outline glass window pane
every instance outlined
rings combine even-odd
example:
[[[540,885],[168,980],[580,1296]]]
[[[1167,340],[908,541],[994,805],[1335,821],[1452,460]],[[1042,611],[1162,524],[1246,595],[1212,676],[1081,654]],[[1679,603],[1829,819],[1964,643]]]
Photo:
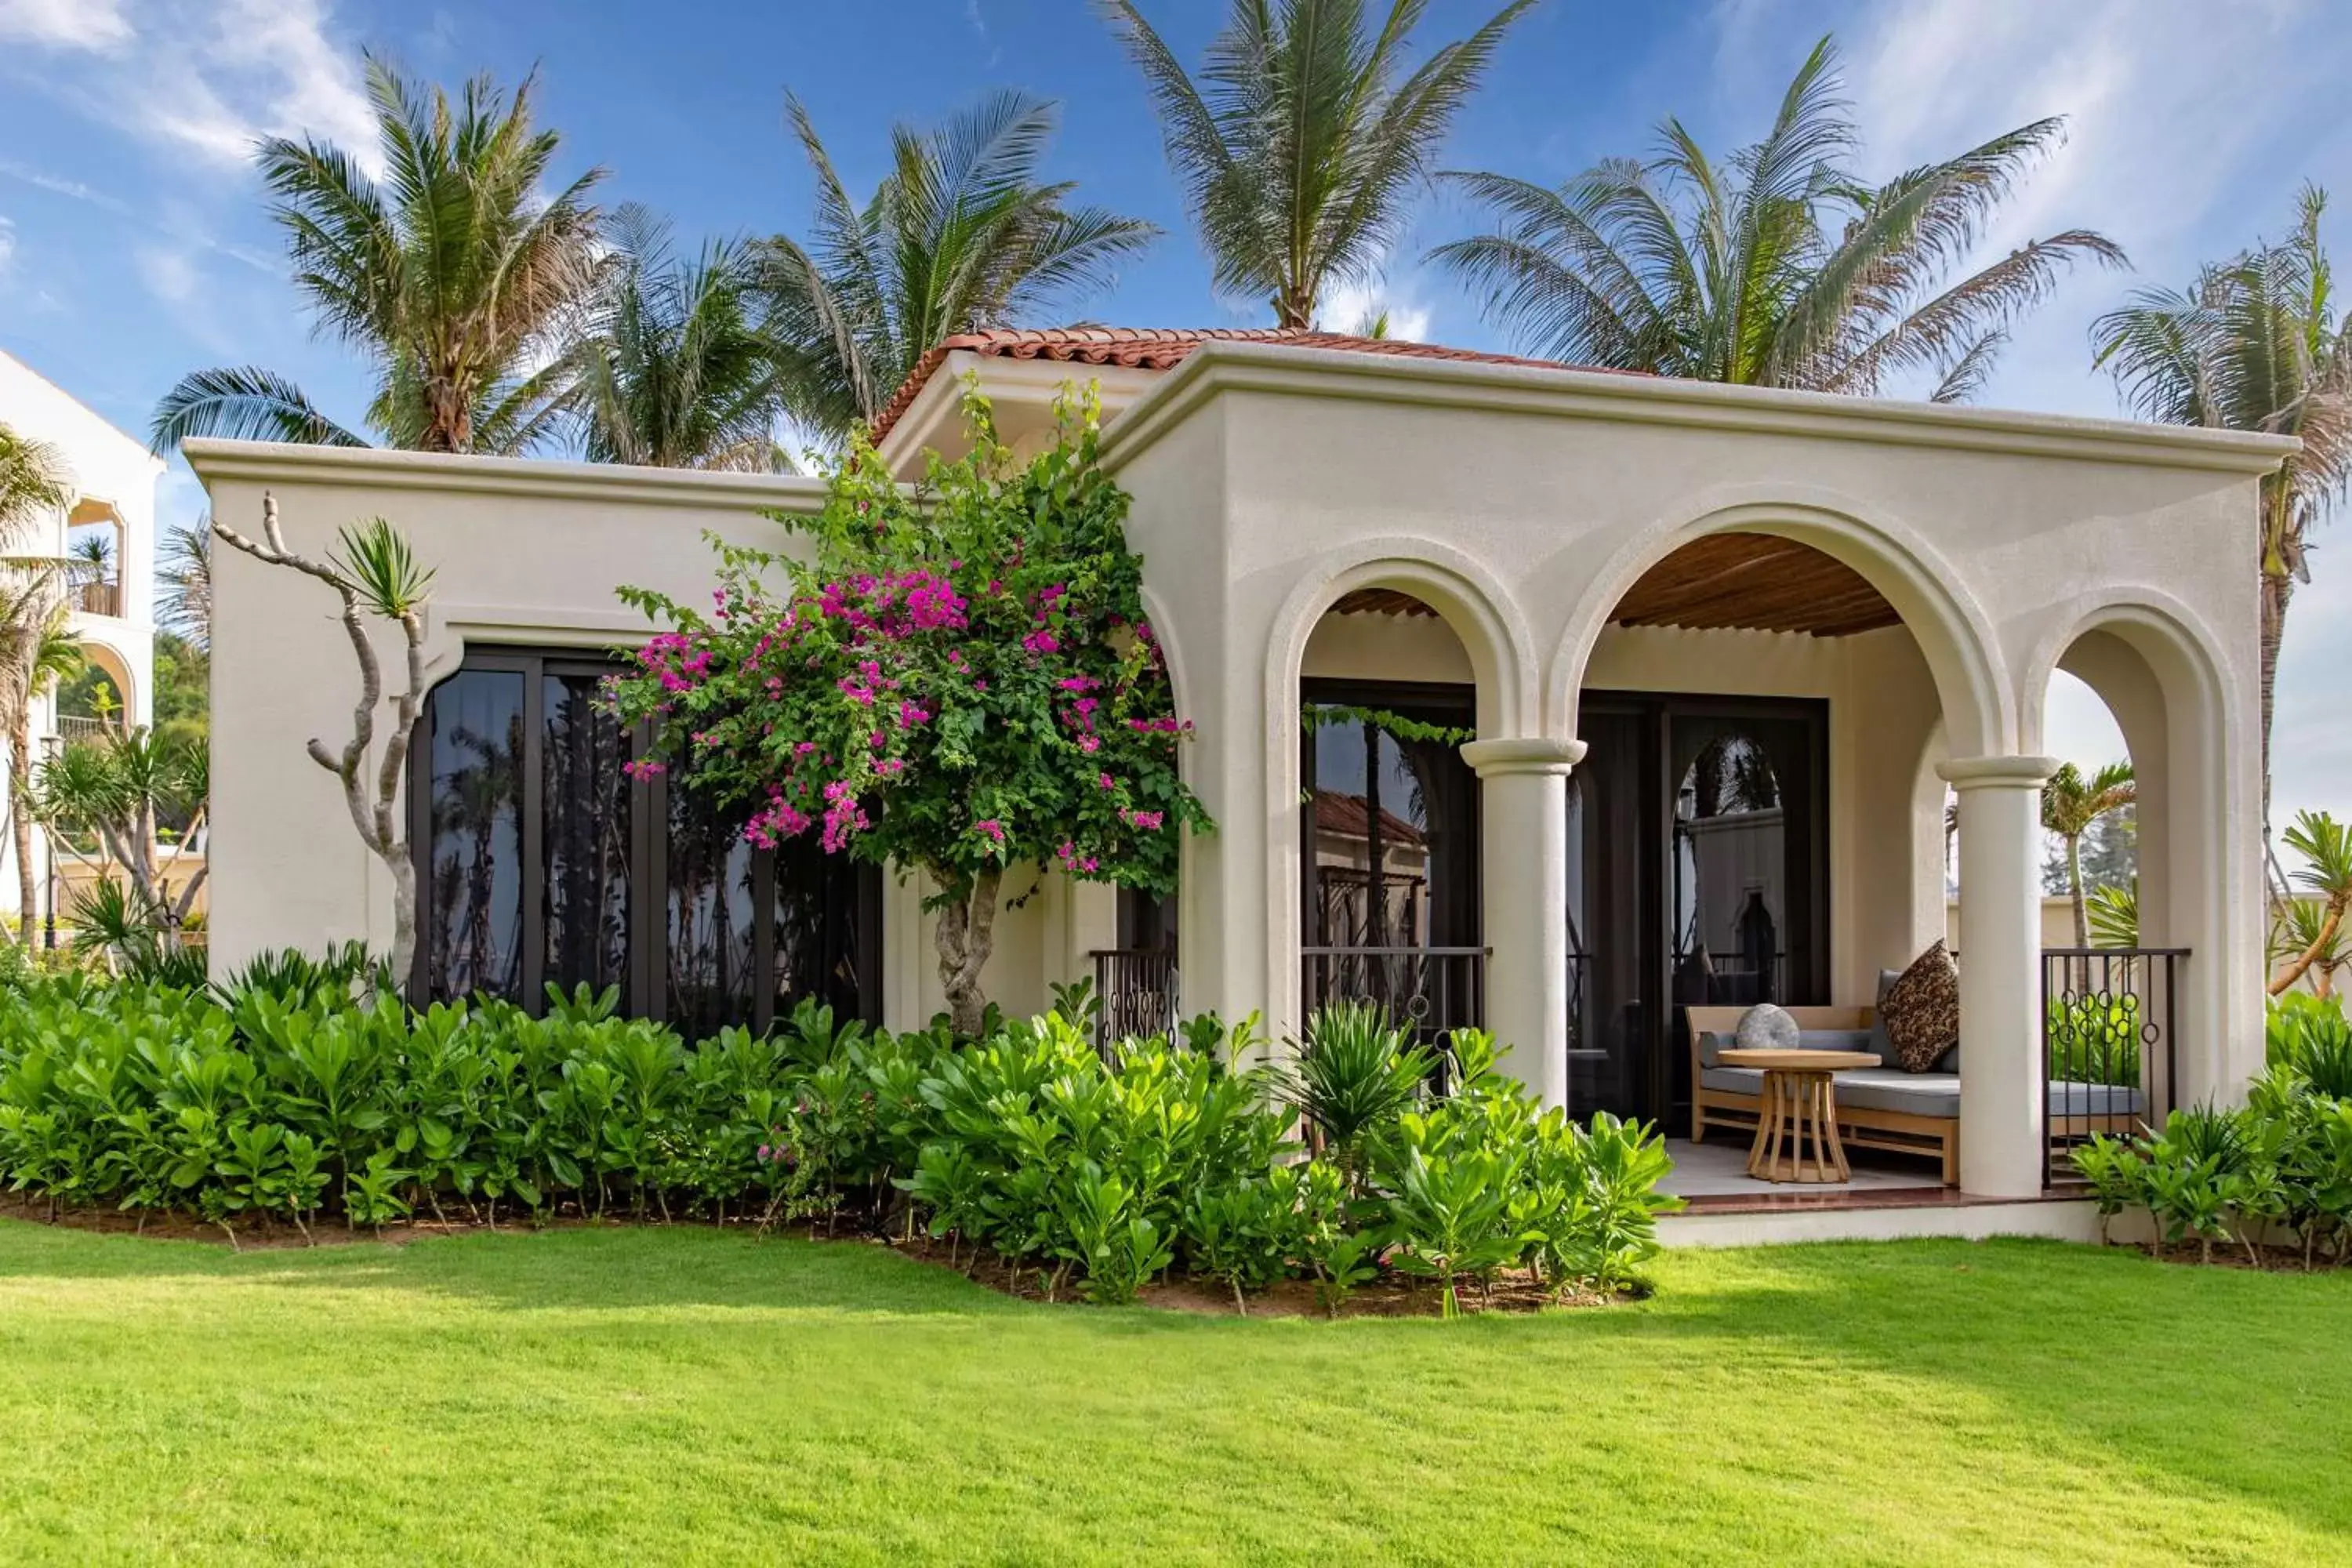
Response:
[[[826,855],[813,834],[786,840],[776,852],[772,995],[777,1019],[784,1019],[802,1000],[812,997],[834,1008],[838,1021],[878,1016],[878,999],[862,995],[860,897],[867,879],[847,855]]]
[[[630,782],[623,769],[628,754],[626,738],[614,716],[600,703],[597,679],[585,675],[550,675],[541,682],[545,733],[542,773],[545,950],[545,978],[568,991],[583,983],[593,990],[625,983],[629,960]]]
[[[667,1020],[688,1039],[708,1036],[730,1024],[749,1026],[753,1023],[754,862],[752,847],[731,823],[674,784],[668,793],[666,984]]]
[[[442,1000],[479,992],[518,1000],[521,984],[522,865],[520,848],[520,757],[524,704],[524,678],[517,671],[465,670],[437,687],[430,698],[424,947],[426,995]]]

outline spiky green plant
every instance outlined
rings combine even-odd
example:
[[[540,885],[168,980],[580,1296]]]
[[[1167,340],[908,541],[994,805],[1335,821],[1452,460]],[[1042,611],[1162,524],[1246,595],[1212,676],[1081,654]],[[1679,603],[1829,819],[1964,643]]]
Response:
[[[1309,1019],[1303,1040],[1294,1042],[1293,1059],[1277,1080],[1276,1096],[1318,1131],[1332,1159],[1349,1173],[1351,1184],[1360,1184],[1366,1145],[1415,1102],[1438,1063],[1433,1052],[1413,1041],[1409,1030],[1391,1025],[1384,1009],[1368,1002],[1334,1002],[1322,1007]]]

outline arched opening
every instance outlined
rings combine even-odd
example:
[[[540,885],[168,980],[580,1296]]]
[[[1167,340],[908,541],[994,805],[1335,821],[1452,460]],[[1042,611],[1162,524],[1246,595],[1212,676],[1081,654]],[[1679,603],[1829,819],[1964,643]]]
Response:
[[[1484,1023],[1483,871],[1479,782],[1460,749],[1478,732],[1478,680],[1467,646],[1433,605],[1401,588],[1364,587],[1342,593],[1315,622],[1300,661],[1296,764],[1299,779],[1299,934],[1303,1005],[1307,1013],[1338,1000],[1370,1000],[1427,1037]]]
[[[1651,1118],[1724,1146],[1725,1180],[1739,1179],[1761,1105],[1761,1071],[1722,1065],[1717,1039],[1759,1002],[1789,1008],[1819,1046],[1853,1051],[1869,1085],[1840,1100],[1846,1148],[1880,1165],[1861,1179],[1878,1184],[1936,1184],[1954,1179],[1958,1144],[1958,1062],[1915,1074],[1891,1067],[1869,1030],[1883,973],[1901,971],[1945,932],[1945,790],[1922,784],[1948,733],[1998,738],[2003,721],[1968,616],[1877,555],[1857,532],[1781,523],[1758,508],[1727,528],[1679,537],[1626,574],[1579,656],[1561,660],[1583,754],[1569,788],[1570,1108]]]
[[[82,637],[77,642],[82,666],[77,673],[59,681],[51,694],[54,732],[66,743],[124,732],[138,721],[138,692],[129,661],[114,647],[93,637]]]
[[[66,573],[72,606],[83,613],[117,618],[125,616],[124,592],[127,533],[122,519],[109,501],[84,497],[68,515],[66,542]]]
[[[2129,605],[2101,607],[2080,616],[2030,693],[2029,716],[2042,750],[2074,766],[2044,790],[2045,824],[2078,830],[2074,855],[2057,834],[2048,847],[2043,973],[2051,1087],[2049,1131],[2054,1160],[2094,1133],[2126,1129],[2181,1104],[2233,1091],[2223,1059],[2241,996],[2252,1011],[2264,972],[2255,953],[2240,953],[2227,916],[2238,890],[2218,874],[2233,813],[2217,683],[2197,636],[2162,608]],[[2099,811],[2100,768],[2128,763],[2130,805]],[[2084,882],[2082,915],[2075,914],[2074,866]]]

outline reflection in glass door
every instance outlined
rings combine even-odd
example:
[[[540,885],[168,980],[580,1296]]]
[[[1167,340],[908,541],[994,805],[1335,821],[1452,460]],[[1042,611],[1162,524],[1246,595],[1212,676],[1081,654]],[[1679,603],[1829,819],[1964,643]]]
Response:
[[[1580,1115],[1597,1110],[1655,1120],[1686,1104],[1692,1089],[1682,1010],[1692,1005],[1812,1004],[1825,999],[1827,982],[1826,707],[1818,702],[1587,692],[1580,707],[1587,756],[1571,777],[1569,804],[1570,1106]]]
[[[1334,1000],[1370,1000],[1428,1034],[1479,1022],[1484,1015],[1477,779],[1459,752],[1459,737],[1474,725],[1473,692],[1465,687],[1312,680],[1305,683],[1308,728],[1302,748],[1302,930],[1307,1005],[1311,1008]]]

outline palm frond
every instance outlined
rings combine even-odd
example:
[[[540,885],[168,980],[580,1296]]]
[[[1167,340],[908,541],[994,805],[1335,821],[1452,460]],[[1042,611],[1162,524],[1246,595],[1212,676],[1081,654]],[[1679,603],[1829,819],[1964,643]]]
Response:
[[[151,449],[161,455],[175,451],[185,438],[203,437],[362,447],[371,443],[321,414],[294,383],[259,367],[241,366],[198,371],[183,377],[160,402],[151,426]]]

